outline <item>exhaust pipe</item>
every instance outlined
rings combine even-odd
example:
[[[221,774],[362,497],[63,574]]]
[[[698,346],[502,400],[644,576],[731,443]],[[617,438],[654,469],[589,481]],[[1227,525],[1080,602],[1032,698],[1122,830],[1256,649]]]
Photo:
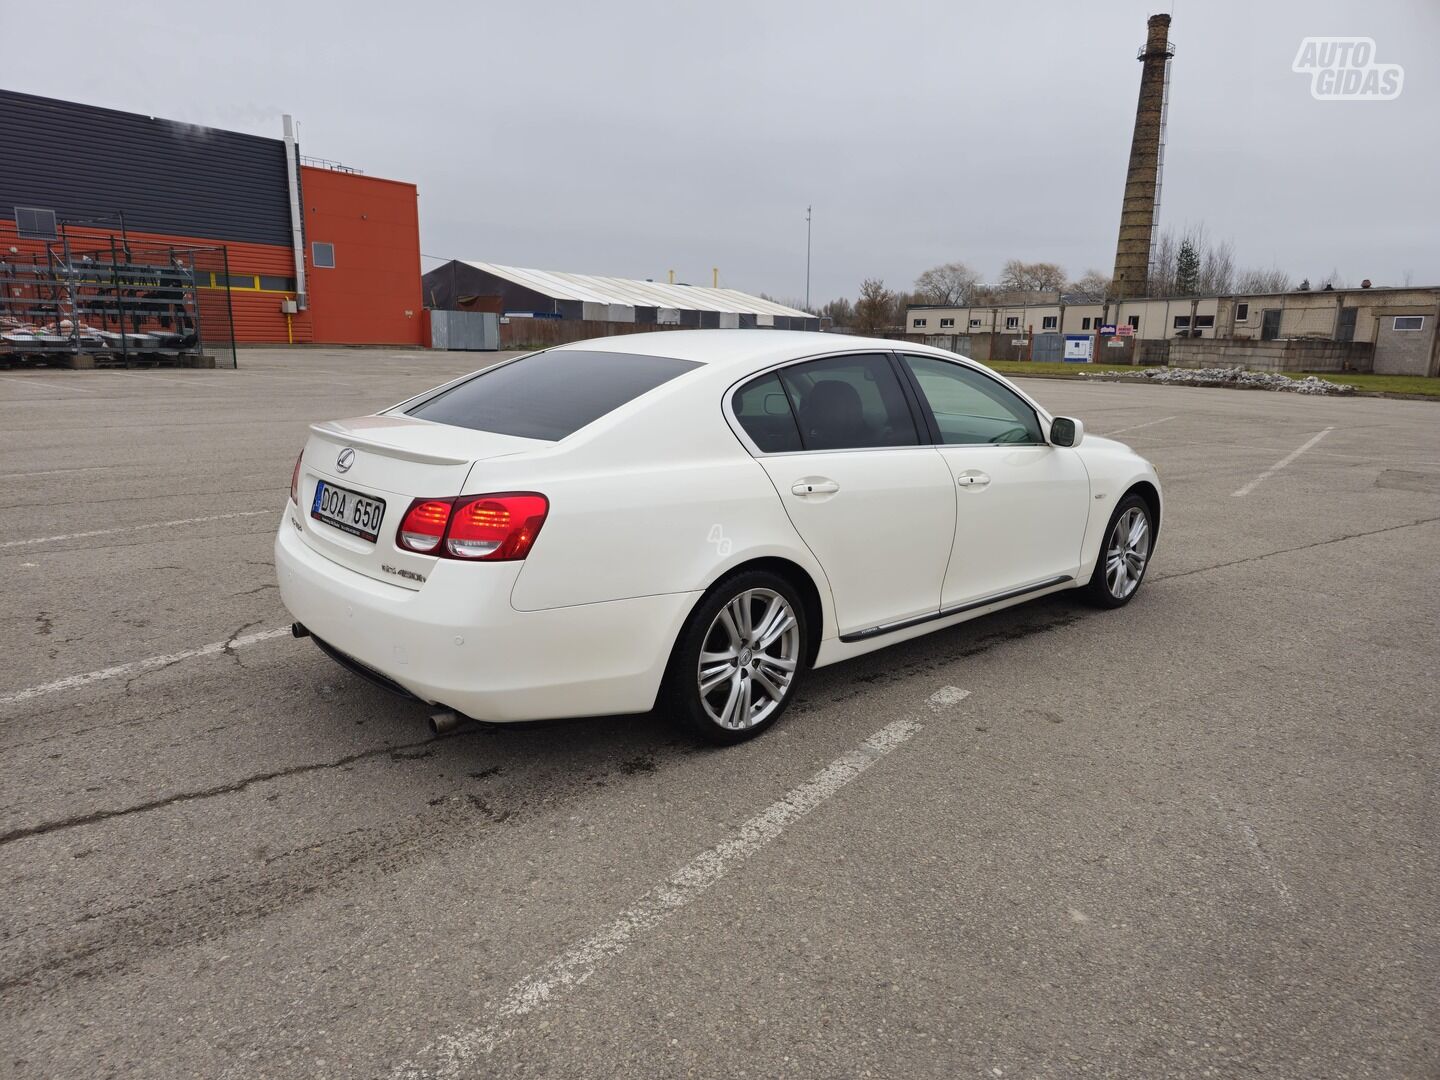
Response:
[[[428,724],[433,736],[439,736],[451,732],[461,724],[464,718],[454,711],[445,711],[430,715],[428,719]]]
[[[291,628],[292,637],[299,639],[311,636],[310,631],[302,624],[298,622],[293,622]]]

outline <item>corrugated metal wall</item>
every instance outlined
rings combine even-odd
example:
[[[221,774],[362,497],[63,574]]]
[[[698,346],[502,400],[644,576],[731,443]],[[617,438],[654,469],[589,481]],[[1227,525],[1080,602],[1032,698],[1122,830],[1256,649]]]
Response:
[[[0,215],[10,219],[15,205],[45,207],[72,218],[124,210],[127,227],[137,231],[260,244],[289,245],[290,230],[284,142],[0,89]]]

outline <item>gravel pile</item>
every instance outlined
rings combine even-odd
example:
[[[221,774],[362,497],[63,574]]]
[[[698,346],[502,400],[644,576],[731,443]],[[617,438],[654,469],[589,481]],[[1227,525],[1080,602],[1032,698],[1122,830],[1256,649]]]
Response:
[[[1355,393],[1355,386],[1328,382],[1312,375],[1299,380],[1273,373],[1252,372],[1234,368],[1213,368],[1185,369],[1156,367],[1141,369],[1131,372],[1081,372],[1085,376],[1093,378],[1119,378],[1140,379],[1163,383],[1197,386],[1227,386],[1315,395],[1341,395]]]

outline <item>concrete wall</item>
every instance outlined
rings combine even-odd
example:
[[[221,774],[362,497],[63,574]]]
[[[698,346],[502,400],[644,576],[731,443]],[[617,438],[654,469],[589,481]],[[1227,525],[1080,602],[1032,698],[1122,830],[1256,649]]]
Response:
[[[1440,346],[1437,342],[1436,329],[1437,317],[1433,308],[1413,307],[1396,307],[1376,310],[1375,371],[1382,374],[1395,374],[1429,376],[1440,374]],[[1396,329],[1396,320],[1401,319],[1407,325],[1417,317],[1422,321],[1419,330]]]
[[[1168,343],[1168,361],[1171,366],[1184,368],[1231,367],[1257,371],[1298,372],[1369,372],[1373,368],[1374,346],[1367,342],[1338,342],[1319,340],[1263,341],[1248,339],[1207,339],[1175,338]]]

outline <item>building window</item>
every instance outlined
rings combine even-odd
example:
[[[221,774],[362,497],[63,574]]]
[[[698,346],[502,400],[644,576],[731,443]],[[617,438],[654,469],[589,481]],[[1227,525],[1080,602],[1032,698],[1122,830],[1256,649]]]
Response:
[[[955,318],[941,318],[940,323],[940,328],[953,328],[955,324]]]
[[[1248,303],[1237,303],[1235,310],[1235,320],[1238,322],[1244,322],[1248,320]]]
[[[1007,330],[1018,329],[1019,323],[1019,317],[1015,316],[1006,316],[1005,326]]]
[[[1397,331],[1418,331],[1423,330],[1424,322],[1424,316],[1396,316],[1394,319],[1393,329]]]
[[[264,275],[259,275],[259,291],[294,292],[296,288],[296,282],[294,278]]]
[[[1131,315],[1127,317],[1127,323],[1134,329],[1138,330],[1140,323],[1140,317],[1137,315]]]
[[[1092,327],[1092,322],[1091,317],[1083,317],[1081,321],[1081,330],[1090,330]]]
[[[1057,326],[1058,316],[1042,316],[1042,330],[1054,330]]]
[[[969,326],[972,328],[977,328],[982,326],[982,320],[977,318],[973,318],[969,320]]]
[[[1173,329],[1188,329],[1191,321],[1189,315],[1176,315],[1173,320]]]
[[[316,268],[335,268],[335,258],[334,245],[330,243],[318,242],[312,242],[312,266]]]
[[[914,318],[911,325],[915,328],[924,328],[927,324],[927,319],[923,318]]]
[[[1215,316],[1211,315],[1197,315],[1194,320],[1194,326],[1198,329],[1213,328]]]

